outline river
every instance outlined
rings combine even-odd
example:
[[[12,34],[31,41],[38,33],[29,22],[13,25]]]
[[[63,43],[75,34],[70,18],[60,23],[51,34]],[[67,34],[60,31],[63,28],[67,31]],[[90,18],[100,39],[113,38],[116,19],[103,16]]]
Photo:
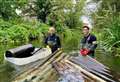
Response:
[[[27,43],[16,43],[14,44],[1,44],[0,47],[0,59],[3,59],[1,60],[0,61],[0,82],[10,82],[11,78],[14,77],[13,72],[16,71],[16,70],[7,64],[5,63],[4,62],[3,53],[4,55],[5,51],[11,48],[13,48]],[[104,51],[98,50],[97,49],[96,55],[96,59],[100,62],[107,66],[113,71],[113,75],[114,75],[118,78],[120,79],[120,57],[115,57],[113,56],[109,53],[104,53]],[[90,14],[84,15],[80,18],[83,20],[83,23],[89,23],[90,27],[92,24],[90,23],[93,23],[93,20],[91,20],[90,15],[92,13],[88,13]],[[91,9],[94,9],[90,11],[90,12],[93,11],[92,12],[96,11],[95,6],[96,8],[96,3],[94,3],[90,4],[92,3],[88,4],[85,8],[91,7]],[[35,46],[37,47],[41,47],[42,43],[41,45],[41,42],[37,41],[32,41],[34,42],[29,42],[31,43]],[[70,50],[71,52],[71,49],[65,48],[66,47],[68,46],[65,44],[64,43],[64,49],[69,49],[64,51],[68,51]],[[85,9],[84,13],[85,11],[89,12],[88,10]],[[87,0],[90,1],[92,0]],[[73,46],[69,47],[70,48]]]
[[[104,53],[103,51],[97,50],[96,55],[96,59],[102,63],[107,66],[113,71],[113,75],[114,75],[118,78],[120,78],[120,57],[115,57],[111,55],[108,53]],[[0,82],[10,82],[11,78],[15,77],[14,76],[13,74],[16,70],[7,64],[3,62],[3,63],[0,64]],[[13,48],[24,44],[22,43],[18,43],[20,44],[17,43],[15,44],[4,44],[0,45],[1,50],[0,51],[0,55],[2,55],[2,57],[6,50],[7,50],[11,48]],[[34,41],[32,42],[31,42],[34,46],[39,47],[41,47],[41,45],[39,41]],[[68,52],[70,50],[64,50]],[[66,49],[65,47],[64,49]]]

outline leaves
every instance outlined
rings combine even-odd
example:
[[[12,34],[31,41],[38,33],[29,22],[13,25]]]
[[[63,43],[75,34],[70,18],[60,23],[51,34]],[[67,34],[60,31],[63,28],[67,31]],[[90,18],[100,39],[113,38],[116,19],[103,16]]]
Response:
[[[95,27],[97,28],[94,28],[100,31],[95,34],[98,35],[100,42],[100,43],[104,49],[108,51],[112,51],[113,48],[119,48],[120,46],[120,36],[119,38],[120,32],[120,23],[119,25],[120,21],[120,13],[119,15],[117,11],[116,13],[118,14],[116,14],[109,10],[100,10],[99,13],[98,12],[96,16],[95,14],[96,19],[94,20],[96,20]]]
[[[25,22],[25,21],[17,23],[19,22],[17,20],[16,22],[12,20],[13,21],[7,21],[9,22],[1,20],[0,21],[0,25],[1,23],[0,28],[0,42],[20,42],[24,41],[27,42],[31,40],[31,37],[33,39],[34,38],[35,39],[42,38],[41,35],[42,37],[42,32],[46,33],[48,30],[49,25],[48,27],[48,25],[37,22],[38,23],[30,22]]]
[[[24,4],[27,3],[27,0],[21,0],[23,1],[19,0],[1,0],[3,1],[0,0],[0,16],[5,20],[9,20],[9,19],[17,17],[17,15],[15,11],[17,8],[21,8],[21,10],[23,6],[24,8]]]

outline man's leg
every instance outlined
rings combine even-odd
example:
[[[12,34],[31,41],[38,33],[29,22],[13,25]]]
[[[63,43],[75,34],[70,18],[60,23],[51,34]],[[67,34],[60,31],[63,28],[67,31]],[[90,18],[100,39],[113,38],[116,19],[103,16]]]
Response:
[[[95,57],[94,53],[89,54],[90,57],[95,58]]]

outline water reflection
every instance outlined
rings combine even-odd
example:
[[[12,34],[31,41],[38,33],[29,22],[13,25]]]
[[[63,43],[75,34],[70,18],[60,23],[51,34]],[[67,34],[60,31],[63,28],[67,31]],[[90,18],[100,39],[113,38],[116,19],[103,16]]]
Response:
[[[11,79],[13,75],[12,74],[12,73],[14,70],[15,69],[10,66],[6,64],[2,64],[1,66],[0,64],[0,82],[11,82]]]

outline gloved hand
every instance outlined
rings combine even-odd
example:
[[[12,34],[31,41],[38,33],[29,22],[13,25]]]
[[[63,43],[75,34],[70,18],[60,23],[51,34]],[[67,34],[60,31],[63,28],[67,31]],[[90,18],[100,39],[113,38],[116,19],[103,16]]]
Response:
[[[81,49],[80,52],[81,55],[84,56],[88,55],[90,51],[89,49]]]
[[[46,47],[47,48],[51,51],[52,54],[52,51],[50,47],[49,46],[48,44]]]
[[[45,47],[51,50],[50,46],[48,45]]]
[[[81,49],[80,51],[80,55],[84,55],[84,49]]]
[[[56,49],[59,50],[61,50],[61,48]]]

